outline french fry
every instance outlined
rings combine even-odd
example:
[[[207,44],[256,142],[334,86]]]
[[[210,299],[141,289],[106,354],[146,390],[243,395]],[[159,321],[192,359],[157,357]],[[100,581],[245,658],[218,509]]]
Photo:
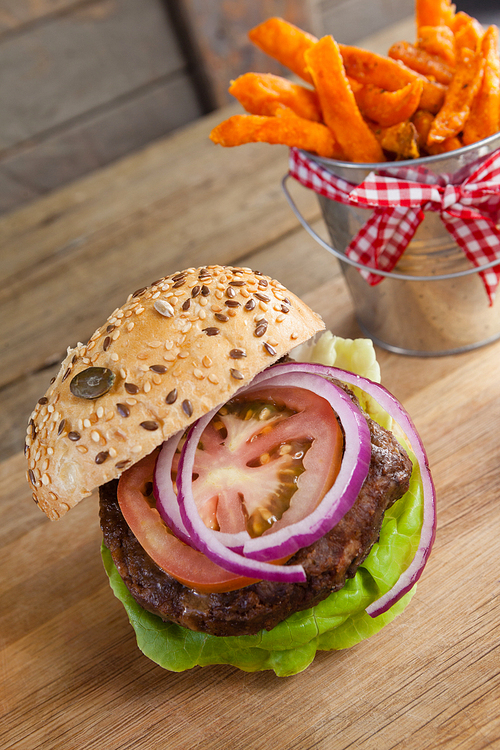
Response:
[[[484,33],[484,29],[476,19],[461,11],[456,16],[454,21],[453,28],[455,39],[455,47],[457,52],[464,47],[472,50],[476,49],[482,38]]]
[[[483,79],[481,85],[472,105],[469,117],[465,124],[463,135],[463,142],[466,146],[496,133],[500,128],[500,63],[498,47],[499,32],[497,26],[493,25],[486,30],[482,41],[481,48],[485,63]]]
[[[364,84],[372,84],[388,91],[395,91],[418,79],[422,80],[423,88],[420,103],[420,107],[436,113],[442,106],[446,90],[445,86],[436,82],[431,82],[424,76],[414,71],[397,61],[360,48],[341,44],[339,46],[347,75]]]
[[[408,67],[421,74],[434,79],[441,84],[448,85],[451,81],[453,74],[453,69],[440,58],[407,42],[401,41],[392,45],[388,52],[390,58],[401,61]]]
[[[351,85],[356,101],[364,117],[375,122],[384,127],[389,127],[403,121],[409,120],[419,106],[423,87],[422,81],[418,79],[393,92],[386,91],[370,84],[363,86],[356,82],[356,86]]]
[[[418,110],[411,119],[417,131],[417,143],[420,151],[432,155],[440,154],[455,150],[463,145],[460,139],[456,136],[445,139],[442,143],[438,143],[431,146],[427,146],[427,140],[434,118],[433,114],[424,110]]]
[[[373,131],[376,138],[383,149],[396,155],[396,159],[417,159],[420,155],[418,144],[418,136],[417,131],[414,125],[411,121],[407,121],[385,128],[375,128]]]
[[[211,131],[210,136],[212,141],[225,147],[232,147],[248,143],[263,142],[271,144],[279,144],[301,148],[327,158],[344,159],[344,155],[334,136],[327,126],[298,117],[293,111],[281,105],[275,116],[241,115],[235,115],[222,122]]]
[[[443,106],[434,119],[428,138],[429,146],[443,141],[460,133],[469,115],[473,100],[479,89],[483,78],[484,60],[479,50],[475,53],[464,47],[460,52],[455,73],[447,92]]]
[[[362,116],[357,105],[346,75],[338,45],[331,36],[325,36],[305,53],[305,59],[319,97],[325,123],[330,128],[348,159],[361,163],[380,162],[385,160],[382,150]]]
[[[282,104],[290,108],[300,117],[317,122],[322,121],[322,116],[318,96],[316,92],[303,86],[293,83],[286,79],[272,74],[255,73],[249,72],[232,81],[229,91],[242,105],[246,111],[252,114],[270,116],[274,115],[277,107]]]
[[[431,146],[427,146],[427,150],[430,155],[436,155],[446,153],[460,148],[464,145],[458,136],[454,136],[446,139],[443,142],[434,144]]]
[[[423,26],[418,29],[417,47],[444,60],[453,69],[456,63],[455,40],[453,30],[448,26]]]
[[[414,114],[411,119],[417,131],[417,144],[420,150],[427,149],[427,140],[435,116],[427,110],[419,109]]]
[[[272,17],[250,30],[248,34],[250,41],[271,57],[277,60],[301,78],[309,83],[313,82],[306,65],[304,57],[306,51],[312,47],[319,39],[279,17]]]
[[[418,29],[423,26],[451,26],[455,13],[455,5],[451,4],[449,0],[416,0],[415,10],[416,14],[416,21]]]

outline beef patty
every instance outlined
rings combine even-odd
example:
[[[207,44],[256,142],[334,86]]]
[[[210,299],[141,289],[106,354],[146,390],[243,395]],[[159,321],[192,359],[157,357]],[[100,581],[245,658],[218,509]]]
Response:
[[[411,461],[392,434],[367,417],[371,438],[371,460],[367,477],[353,507],[329,533],[308,547],[298,551],[286,564],[302,564],[307,577],[307,582],[293,583],[262,581],[234,591],[208,594],[199,593],[182,584],[159,568],[143,549],[125,521],[117,500],[117,479],[100,487],[100,515],[104,541],[124,582],[134,598],[143,608],[166,620],[194,630],[220,636],[254,634],[263,629],[270,630],[293,613],[313,606],[344,586],[346,579],[352,578],[378,538],[385,510],[407,491],[412,468]]]

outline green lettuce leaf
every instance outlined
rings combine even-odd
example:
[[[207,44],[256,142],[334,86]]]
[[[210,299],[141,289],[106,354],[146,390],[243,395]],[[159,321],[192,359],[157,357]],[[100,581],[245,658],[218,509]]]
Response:
[[[404,610],[414,593],[415,587],[387,612],[373,619],[365,611],[367,606],[391,589],[413,558],[419,543],[423,514],[423,495],[418,466],[414,457],[405,445],[414,466],[408,492],[385,513],[379,540],[373,547],[353,578],[348,580],[343,588],[312,608],[292,615],[273,629],[250,636],[219,637],[191,631],[173,623],[168,623],[141,608],[133,598],[123,582],[106,547],[102,545],[102,558],[113,592],[123,604],[136,634],[138,647],[149,658],[164,668],[176,672],[186,670],[198,665],[229,664],[246,671],[273,670],[277,676],[291,676],[303,670],[313,661],[317,650],[338,650],[350,647],[375,634]],[[301,357],[341,367],[364,375],[367,369],[372,380],[377,379],[377,366],[373,364],[374,354],[373,347],[367,339],[345,340],[324,333],[323,351],[302,352]],[[378,421],[387,422],[388,415],[366,402],[367,410]]]

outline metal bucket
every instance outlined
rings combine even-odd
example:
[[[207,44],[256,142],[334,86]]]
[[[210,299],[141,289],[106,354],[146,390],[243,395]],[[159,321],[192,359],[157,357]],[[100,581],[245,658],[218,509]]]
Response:
[[[333,246],[328,245],[310,226],[298,210],[286,187],[287,176],[283,181],[283,189],[290,205],[306,230],[323,246],[339,258],[354,304],[356,317],[361,330],[377,344],[393,352],[423,357],[459,353],[490,343],[500,337],[500,299],[490,306],[478,269],[472,266],[445,228],[438,213],[427,212],[415,235],[392,272],[369,271],[387,277],[375,286],[370,286],[358,271],[365,267],[346,257],[345,250],[373,212],[345,205],[317,195]],[[431,174],[446,175],[450,183],[460,183],[492,152],[500,147],[500,133],[476,144],[445,154],[412,161],[362,165],[321,158],[308,153],[308,157],[330,172],[353,184],[359,184],[372,172],[382,171],[386,175],[399,176],[405,167],[424,166]],[[496,260],[483,268],[497,264]]]

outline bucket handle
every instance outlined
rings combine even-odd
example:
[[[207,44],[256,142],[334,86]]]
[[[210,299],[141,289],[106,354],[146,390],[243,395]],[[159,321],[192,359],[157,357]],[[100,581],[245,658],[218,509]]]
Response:
[[[392,271],[385,271],[368,266],[351,259],[330,245],[317,234],[300,212],[291,195],[286,184],[287,180],[290,178],[290,174],[286,174],[282,180],[282,188],[288,203],[296,217],[303,227],[318,244],[331,253],[342,262],[375,275],[408,281],[434,281],[450,279],[461,277],[480,272],[496,266],[500,266],[500,260],[495,260],[483,265],[462,271],[445,274],[429,276],[419,276],[399,273]]]

